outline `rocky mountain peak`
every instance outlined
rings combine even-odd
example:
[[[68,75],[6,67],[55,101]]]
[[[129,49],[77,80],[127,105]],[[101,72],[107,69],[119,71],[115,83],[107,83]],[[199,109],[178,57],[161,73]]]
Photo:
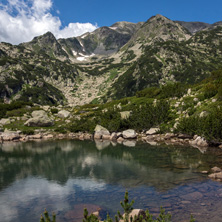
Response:
[[[184,27],[177,23],[163,16],[158,14],[159,15],[153,16],[144,23],[135,33],[128,43],[124,47],[125,49],[129,49],[129,48],[139,44],[140,45],[150,45],[155,43],[156,42],[164,42],[170,40],[182,41],[188,39],[192,36],[190,34]]]
[[[31,41],[30,42],[21,44],[23,46],[32,50],[36,52],[38,52],[41,50],[43,51],[47,54],[52,57],[56,57],[62,59],[60,60],[65,60],[63,59],[68,57],[68,55],[66,53],[62,48],[55,37],[51,32],[48,32],[40,36],[36,37]]]
[[[50,43],[57,42],[56,38],[55,37],[51,32],[48,32],[40,36],[36,37],[34,37],[34,39],[30,42],[41,42],[42,44],[46,44]]]

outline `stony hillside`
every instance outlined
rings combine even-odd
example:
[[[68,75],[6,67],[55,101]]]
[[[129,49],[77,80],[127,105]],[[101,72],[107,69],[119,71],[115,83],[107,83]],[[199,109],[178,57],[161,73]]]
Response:
[[[74,65],[67,62],[63,62],[59,60],[48,55],[41,51],[35,52],[21,45],[17,46],[14,46],[7,43],[1,43],[0,46],[1,57],[0,62],[0,94],[1,98],[5,101],[11,100],[15,100],[30,101],[41,104],[62,104],[66,103],[65,92],[66,87],[73,87],[78,72]]]
[[[152,17],[145,22],[135,24],[127,22],[118,22],[109,27],[101,27],[91,33],[86,33],[82,36],[65,39],[57,39],[49,32],[41,36],[36,37],[30,42],[21,44],[16,46],[6,43],[0,43],[0,95],[3,100],[8,101],[16,100],[29,101],[42,104],[58,104],[67,103],[73,106],[89,103],[95,103],[108,101],[134,95],[137,91],[142,90],[148,87],[165,85],[170,82],[180,82],[192,84],[197,83],[208,76],[212,70],[221,69],[222,49],[222,31],[221,22],[210,25],[203,23],[195,23],[175,22],[161,15],[157,15]]]

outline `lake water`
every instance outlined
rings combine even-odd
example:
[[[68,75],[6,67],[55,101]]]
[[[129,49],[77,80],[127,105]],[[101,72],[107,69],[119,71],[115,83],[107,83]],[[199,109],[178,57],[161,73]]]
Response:
[[[153,215],[159,214],[159,207],[162,206],[173,215],[173,221],[189,221],[191,212],[197,220],[202,222],[209,221],[218,222],[222,220],[222,183],[209,180],[207,176],[199,172],[215,166],[222,167],[222,151],[218,149],[212,149],[201,151],[195,148],[180,146],[156,146],[140,143],[134,147],[132,142],[125,145],[87,141],[59,140],[61,141],[46,141],[19,143],[6,143],[0,146],[0,222],[16,222],[39,221],[41,214],[46,207],[50,214],[54,211],[57,216],[57,221],[70,222],[81,221],[84,207],[88,207],[89,211],[94,211],[99,208],[113,216],[121,208],[119,203],[124,197],[125,190],[129,190],[129,198],[135,200],[134,208],[149,209]]]

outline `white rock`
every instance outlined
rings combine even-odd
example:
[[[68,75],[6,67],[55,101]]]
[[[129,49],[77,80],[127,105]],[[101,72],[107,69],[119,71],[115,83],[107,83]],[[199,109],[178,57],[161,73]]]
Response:
[[[200,100],[198,98],[194,98],[193,100],[194,102],[198,102]]]
[[[137,138],[137,134],[136,134],[135,130],[131,129],[127,129],[129,130],[126,130],[122,132],[123,136],[123,138],[128,139],[133,139]]]
[[[44,127],[51,126],[55,123],[54,122],[51,118],[49,118],[46,112],[42,110],[32,111],[32,117],[34,118],[30,118],[30,119],[26,121],[24,125],[27,126],[31,126]]]
[[[131,111],[122,111],[124,112],[120,112],[121,118],[122,119],[128,119],[130,117]]]
[[[2,118],[0,121],[0,125],[6,125],[11,123],[11,120],[6,118]]]
[[[150,135],[157,134],[160,129],[158,128],[150,128],[147,132],[146,130],[146,135]]]
[[[68,118],[70,116],[70,112],[66,110],[63,110],[59,111],[57,115],[59,116],[57,117],[64,118]]]

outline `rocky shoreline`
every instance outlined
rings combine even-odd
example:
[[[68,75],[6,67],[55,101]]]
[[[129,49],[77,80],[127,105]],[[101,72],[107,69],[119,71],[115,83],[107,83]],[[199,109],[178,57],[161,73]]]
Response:
[[[121,132],[109,132],[107,129],[100,125],[97,125],[94,130],[94,133],[84,133],[80,132],[76,133],[63,133],[56,132],[52,129],[44,129],[41,127],[50,127],[54,126],[55,116],[50,115],[44,110],[36,110],[32,112],[30,117],[24,116],[24,122],[20,123],[27,127],[36,127],[37,129],[29,131],[35,135],[28,135],[23,133],[19,130],[15,131],[0,128],[0,142],[11,141],[24,141],[44,139],[71,139],[90,140],[111,141],[119,143],[129,143],[129,140],[134,141],[142,141],[148,143],[152,145],[157,145],[162,143],[174,145],[190,145],[199,148],[203,149],[209,146],[214,146],[222,148],[222,143],[218,143],[211,141],[207,141],[203,137],[196,135],[192,136],[185,134],[181,134],[170,133],[160,134],[160,128],[151,128],[147,131],[139,133],[132,129],[125,130]],[[66,118],[70,118],[70,112],[66,110],[60,110],[57,114],[58,118],[56,121],[66,120],[64,121],[68,123],[72,120]],[[10,119],[6,119],[2,118],[0,124],[5,125],[10,124]],[[49,110],[49,107],[45,107],[45,109]]]
[[[222,144],[218,143],[214,143],[206,141],[205,139],[197,135],[192,136],[185,134],[176,134],[172,133],[160,134],[158,132],[158,128],[152,128],[146,132],[142,133],[138,133],[134,130],[130,129],[120,132],[114,132],[110,133],[107,129],[99,125],[97,125],[93,134],[91,133],[77,132],[79,133],[69,133],[63,134],[52,131],[46,131],[36,130],[34,135],[26,135],[19,131],[8,131],[0,132],[0,143],[12,141],[15,142],[23,141],[22,142],[33,140],[48,139],[71,139],[88,140],[111,141],[119,143],[123,143],[127,141],[142,141],[152,145],[166,144],[169,145],[189,145],[198,148],[206,148],[212,145],[222,149]]]

